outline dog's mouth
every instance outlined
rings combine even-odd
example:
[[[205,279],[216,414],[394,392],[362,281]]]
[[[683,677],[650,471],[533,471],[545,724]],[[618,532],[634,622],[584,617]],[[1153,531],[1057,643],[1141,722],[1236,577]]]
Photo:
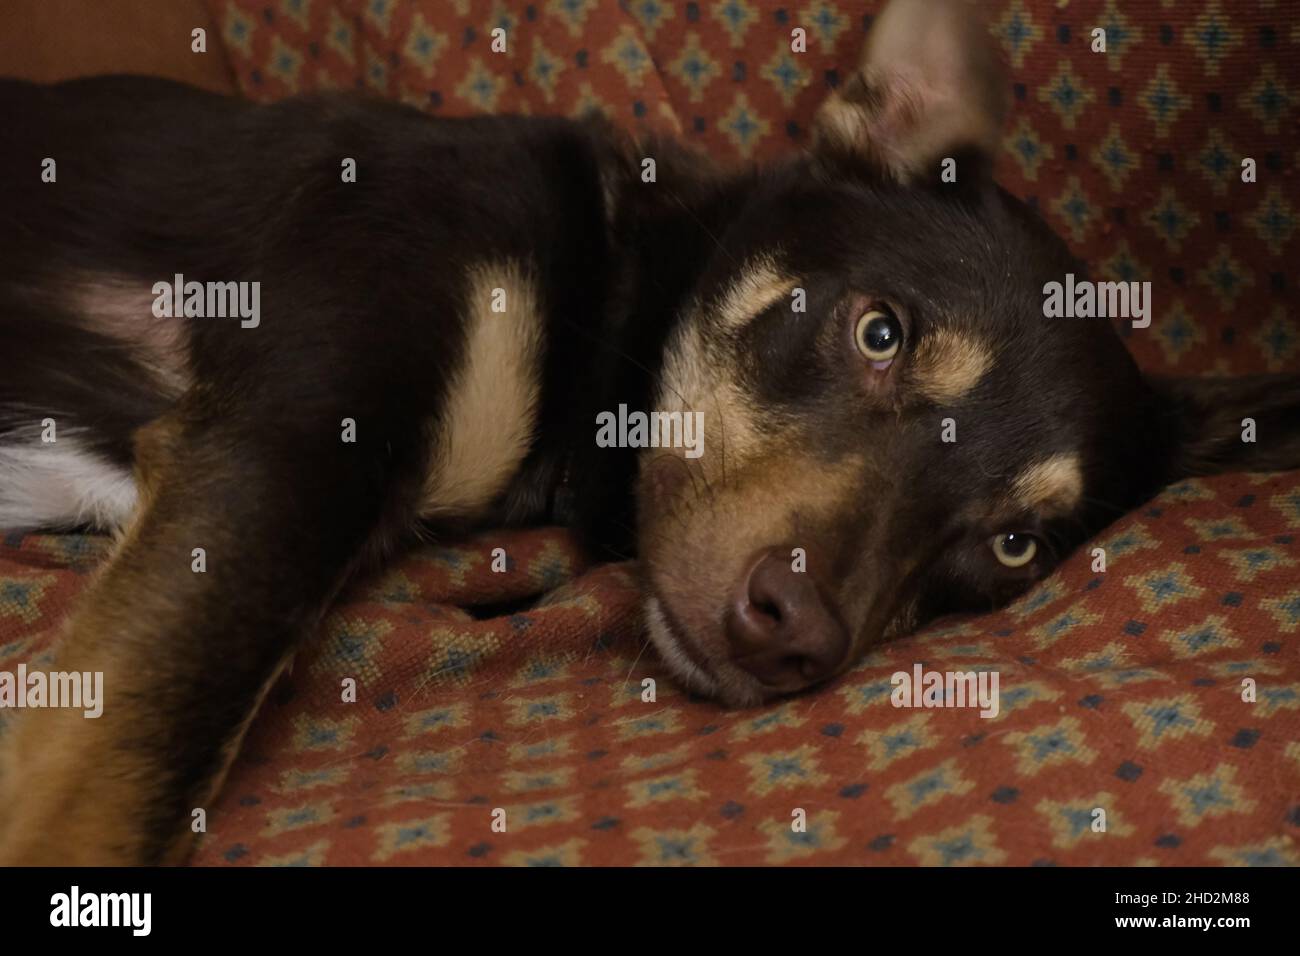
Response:
[[[670,671],[691,690],[710,696],[716,695],[718,683],[702,656],[684,636],[667,611],[665,603],[656,595],[650,593],[645,602],[644,611],[647,630],[651,642]]]
[[[649,638],[667,668],[688,690],[719,701],[730,707],[753,706],[780,694],[769,688],[736,667],[711,661],[691,640],[686,629],[679,624],[666,601],[651,591],[644,603],[644,615]]]

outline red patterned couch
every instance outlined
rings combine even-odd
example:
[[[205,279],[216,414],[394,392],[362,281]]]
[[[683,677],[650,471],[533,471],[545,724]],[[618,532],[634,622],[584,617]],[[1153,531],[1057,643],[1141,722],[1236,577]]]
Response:
[[[218,803],[195,861],[201,864],[1298,864],[1300,855],[1300,472],[1187,481],[1115,524],[1095,544],[1108,554],[1103,574],[1084,550],[1014,606],[991,616],[950,620],[882,649],[818,694],[738,713],[680,694],[644,644],[630,565],[588,565],[565,533],[552,529],[488,535],[458,546],[421,548],[380,578],[359,583],[268,701]],[[1177,375],[1299,369],[1300,3],[992,0],[989,19],[1010,63],[1014,105],[998,170],[1001,182],[1033,203],[1105,276],[1153,281],[1155,321],[1127,338],[1145,367]],[[673,129],[722,157],[744,162],[799,148],[826,85],[854,62],[875,4],[845,0],[207,0],[243,94],[263,100],[321,88],[365,86],[440,115],[604,111],[621,123]],[[0,667],[47,659],[58,622],[106,549],[102,538],[15,534],[0,546]],[[971,711],[892,708],[890,675],[922,661],[928,669],[1000,671],[1002,713],[988,721]],[[502,545],[514,560],[509,574],[489,573],[490,550]],[[544,595],[538,607],[499,617],[487,610]],[[807,53],[790,53],[790,29],[807,29]],[[504,27],[509,51],[491,53],[490,32]],[[342,678],[357,679],[358,701],[341,702]],[[1256,159],[1257,182],[1241,182],[1241,158]],[[1090,31],[1106,29],[1107,53],[1092,53]],[[657,701],[642,701],[643,678],[657,678]],[[506,832],[492,828],[496,808],[505,809]]]

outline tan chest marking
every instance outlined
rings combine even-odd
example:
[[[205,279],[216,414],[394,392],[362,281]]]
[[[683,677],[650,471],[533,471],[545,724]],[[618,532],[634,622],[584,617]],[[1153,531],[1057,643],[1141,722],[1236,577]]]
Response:
[[[425,517],[449,516],[478,517],[503,492],[530,449],[535,429],[540,392],[543,345],[541,306],[536,285],[526,268],[515,261],[478,265],[468,272],[465,317],[466,339],[460,365],[451,382],[441,417],[430,425],[434,435],[431,465],[425,480],[422,512]]]

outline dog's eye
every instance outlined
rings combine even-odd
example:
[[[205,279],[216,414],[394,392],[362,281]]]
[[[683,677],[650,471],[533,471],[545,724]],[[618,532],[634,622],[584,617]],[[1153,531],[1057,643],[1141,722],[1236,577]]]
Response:
[[[862,355],[873,363],[877,369],[884,369],[898,353],[902,339],[902,328],[897,318],[890,313],[879,308],[871,308],[858,319],[855,332],[855,340],[858,348]]]
[[[1010,568],[1019,568],[1031,562],[1038,551],[1038,544],[1033,536],[1020,533],[1006,533],[995,536],[990,542],[996,557],[1001,564]]]

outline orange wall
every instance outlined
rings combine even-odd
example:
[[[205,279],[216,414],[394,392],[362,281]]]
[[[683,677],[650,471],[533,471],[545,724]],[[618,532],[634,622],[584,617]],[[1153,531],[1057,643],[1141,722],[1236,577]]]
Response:
[[[125,72],[157,75],[186,81],[221,92],[234,92],[234,84],[220,39],[220,33],[203,0],[5,0],[0,5],[0,75],[47,81],[104,73]],[[191,53],[191,31],[198,26],[207,29],[207,53]]]

